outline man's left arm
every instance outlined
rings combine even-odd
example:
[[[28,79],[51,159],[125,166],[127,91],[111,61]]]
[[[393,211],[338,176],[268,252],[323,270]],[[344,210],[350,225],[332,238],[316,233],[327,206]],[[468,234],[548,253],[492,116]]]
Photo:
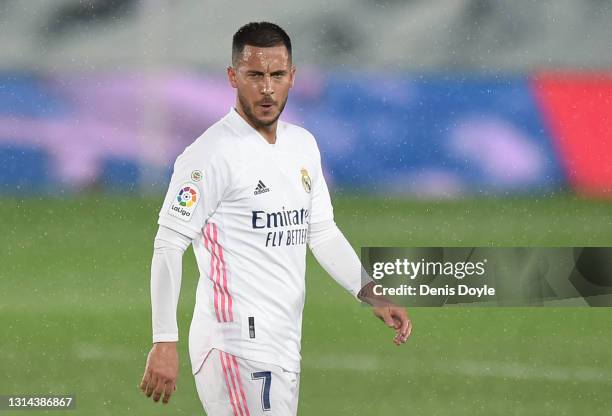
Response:
[[[311,191],[311,206],[308,243],[316,259],[328,273],[333,278],[356,298],[371,305],[375,316],[382,320],[386,325],[395,329],[394,343],[398,345],[405,343],[411,333],[412,325],[404,308],[395,305],[384,297],[376,296],[373,292],[373,281],[362,283],[362,266],[354,250],[334,222],[333,209],[329,192],[322,170],[320,153],[315,139],[311,136],[314,165],[314,178]],[[363,276],[367,276],[364,270]]]
[[[406,342],[411,333],[412,325],[404,308],[393,304],[385,298],[374,294],[373,289],[374,282],[367,278],[364,285],[361,277],[367,275],[351,245],[338,228],[333,220],[310,224],[309,235],[309,245],[314,256],[329,275],[354,296],[358,299],[372,305],[374,315],[380,319],[388,326],[395,329],[394,344],[399,345]]]

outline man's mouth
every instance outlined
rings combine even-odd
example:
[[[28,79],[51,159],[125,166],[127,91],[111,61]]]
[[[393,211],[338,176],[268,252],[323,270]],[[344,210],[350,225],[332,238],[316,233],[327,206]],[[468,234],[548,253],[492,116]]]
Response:
[[[262,102],[264,103],[260,103],[259,105],[264,108],[267,109],[271,108],[274,104],[273,102]]]

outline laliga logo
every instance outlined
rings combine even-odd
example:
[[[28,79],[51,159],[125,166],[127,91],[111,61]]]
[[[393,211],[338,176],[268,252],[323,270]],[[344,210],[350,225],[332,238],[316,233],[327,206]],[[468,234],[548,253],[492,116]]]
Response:
[[[200,197],[199,191],[196,184],[191,183],[184,183],[179,189],[178,195],[173,200],[169,210],[169,214],[184,221],[189,221],[199,201]]]
[[[197,200],[197,194],[195,190],[187,186],[180,191],[177,197],[177,200],[180,206],[187,207],[191,207]]]

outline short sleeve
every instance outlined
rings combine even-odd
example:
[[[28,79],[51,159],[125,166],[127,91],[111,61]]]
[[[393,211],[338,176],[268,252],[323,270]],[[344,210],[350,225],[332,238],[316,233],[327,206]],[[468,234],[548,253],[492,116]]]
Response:
[[[315,142],[316,153],[312,156],[315,158],[315,176],[313,186],[311,204],[311,216],[310,223],[313,224],[333,220],[333,209],[329,192],[322,170],[320,154]]]
[[[229,181],[229,172],[225,159],[215,151],[214,146],[204,146],[194,144],[186,149],[177,159],[174,165],[174,169],[165,199],[159,214],[158,224],[168,227],[193,239],[200,233],[207,219],[213,215],[223,197]]]

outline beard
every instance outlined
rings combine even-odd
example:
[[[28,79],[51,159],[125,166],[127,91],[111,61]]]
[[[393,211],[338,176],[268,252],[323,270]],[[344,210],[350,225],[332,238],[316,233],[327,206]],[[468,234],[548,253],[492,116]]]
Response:
[[[249,105],[248,103],[240,93],[238,93],[238,100],[243,110],[251,125],[256,128],[268,127],[276,123],[284,109],[287,101],[288,96],[284,100],[280,105],[278,113],[274,116],[272,120],[262,120],[258,118],[255,114],[253,106]]]

